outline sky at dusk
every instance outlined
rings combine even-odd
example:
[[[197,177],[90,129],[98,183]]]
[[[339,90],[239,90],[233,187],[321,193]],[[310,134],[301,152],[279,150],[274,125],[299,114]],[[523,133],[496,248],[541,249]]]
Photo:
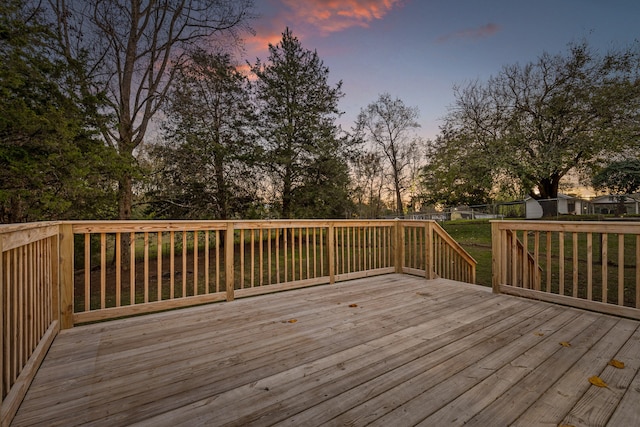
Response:
[[[248,36],[245,41],[246,59],[253,63],[256,58],[267,59],[269,43],[278,43],[287,25],[306,49],[316,50],[330,71],[330,80],[333,84],[342,79],[344,96],[339,105],[344,114],[340,121],[344,129],[351,128],[361,108],[377,100],[380,93],[387,92],[420,111],[421,137],[432,139],[437,135],[441,119],[454,101],[453,86],[477,79],[482,81],[499,72],[503,65],[532,62],[544,51],[554,54],[566,52],[568,43],[585,41],[602,53],[612,47],[624,47],[640,38],[640,0],[326,0],[255,0],[257,18],[250,23],[256,33],[255,37]]]

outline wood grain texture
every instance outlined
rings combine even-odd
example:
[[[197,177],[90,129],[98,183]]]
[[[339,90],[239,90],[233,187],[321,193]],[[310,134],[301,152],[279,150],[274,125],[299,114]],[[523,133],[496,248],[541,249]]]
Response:
[[[638,387],[640,322],[537,301],[492,293],[491,289],[452,281],[391,274],[326,285],[83,326],[60,332],[44,361],[11,425],[138,425],[161,426],[196,425],[441,425],[459,425],[466,421],[477,425],[532,424],[530,420],[543,420],[551,426],[583,416],[582,408],[591,407],[599,423],[637,424]],[[616,390],[595,390],[586,379],[597,373]],[[624,370],[617,370],[606,363],[613,357],[627,362]]]

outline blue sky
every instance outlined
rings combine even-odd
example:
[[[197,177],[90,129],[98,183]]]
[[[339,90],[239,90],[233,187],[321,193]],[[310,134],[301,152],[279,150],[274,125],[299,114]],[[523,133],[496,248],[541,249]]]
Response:
[[[587,40],[591,46],[603,52],[612,47],[625,47],[640,38],[640,1],[633,0],[390,0],[255,0],[258,17],[251,23],[257,36],[246,38],[246,59],[254,63],[256,56],[266,60],[268,43],[277,43],[287,25],[307,49],[316,50],[330,71],[332,83],[342,80],[345,96],[339,105],[345,113],[340,122],[346,129],[351,127],[360,109],[377,99],[380,93],[387,92],[420,110],[420,136],[434,138],[443,117],[454,100],[452,86],[476,79],[484,80],[500,71],[503,65],[533,61],[544,51],[555,54],[566,51],[568,43]]]

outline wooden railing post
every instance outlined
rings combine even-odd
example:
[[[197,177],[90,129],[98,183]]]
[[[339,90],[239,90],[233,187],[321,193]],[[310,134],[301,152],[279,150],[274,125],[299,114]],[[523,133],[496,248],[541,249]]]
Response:
[[[60,292],[59,306],[60,318],[60,329],[68,329],[73,327],[73,309],[74,287],[74,249],[73,226],[69,223],[64,223],[60,225],[59,242],[59,280],[58,280]]]
[[[327,237],[328,258],[329,276],[329,283],[334,285],[335,281],[335,232],[334,223],[332,223],[328,226]]]
[[[226,301],[233,301],[235,297],[234,282],[234,223],[230,221],[227,226],[225,237],[225,273],[226,295]]]
[[[506,260],[501,259],[502,252],[501,248],[504,243],[501,240],[502,235],[499,228],[499,224],[493,220],[491,223],[492,249],[492,289],[494,293],[500,293],[500,283],[502,276],[503,265]]]
[[[433,254],[433,225],[431,221],[428,221],[425,227],[426,247],[425,260],[426,258],[425,267],[425,275],[426,279],[431,280],[435,278],[435,274],[433,262],[434,259]]]
[[[51,263],[50,267],[51,269],[51,296],[50,307],[53,320],[57,320],[60,321],[61,315],[61,308],[60,299],[62,286],[61,286],[60,261],[59,263],[60,255],[60,244],[61,238],[59,232],[58,235],[50,239]]]
[[[403,273],[404,255],[404,227],[400,220],[396,219],[396,223],[395,230],[396,228],[395,243],[395,273]]]
[[[4,315],[0,315],[0,376],[2,376],[0,379],[0,409],[2,406],[2,399],[5,394],[4,387],[4,371],[9,363],[5,364],[4,355],[5,351],[4,344],[4,322],[3,324]],[[4,267],[3,244],[3,236],[0,234],[0,307],[4,308],[4,289],[5,285],[4,280]],[[3,414],[0,414],[0,422],[3,418]]]

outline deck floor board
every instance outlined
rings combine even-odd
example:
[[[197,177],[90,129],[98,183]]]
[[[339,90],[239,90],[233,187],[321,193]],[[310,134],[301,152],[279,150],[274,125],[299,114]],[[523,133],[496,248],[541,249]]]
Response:
[[[78,327],[58,334],[11,425],[17,426],[36,425],[147,425],[152,426],[201,425],[435,425],[486,424],[556,425],[560,423],[580,425],[640,424],[640,410],[637,405],[640,375],[640,322],[511,296],[494,295],[486,288],[439,279],[429,281],[419,277],[391,274],[196,307]],[[587,381],[595,373],[610,383],[610,389],[598,389]],[[614,357],[626,363],[622,371],[606,364]]]

